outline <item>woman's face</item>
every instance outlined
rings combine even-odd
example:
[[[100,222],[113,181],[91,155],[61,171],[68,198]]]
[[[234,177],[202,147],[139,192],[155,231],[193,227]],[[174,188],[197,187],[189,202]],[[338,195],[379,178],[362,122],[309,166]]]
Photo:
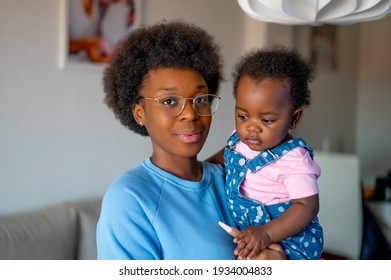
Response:
[[[192,100],[186,100],[185,106],[182,112],[177,116],[168,115],[167,112],[162,111],[156,100],[148,99],[141,99],[139,104],[134,107],[133,112],[136,120],[140,123],[145,126],[151,139],[153,147],[153,153],[151,158],[154,163],[161,162],[177,162],[179,158],[195,158],[203,146],[207,138],[211,123],[211,116],[199,116],[194,110],[192,106]],[[196,71],[189,69],[167,68],[159,68],[149,72],[146,77],[143,83],[140,95],[145,98],[156,98],[168,95],[175,95],[187,98],[193,98],[202,94],[208,94],[208,88],[202,76]]]

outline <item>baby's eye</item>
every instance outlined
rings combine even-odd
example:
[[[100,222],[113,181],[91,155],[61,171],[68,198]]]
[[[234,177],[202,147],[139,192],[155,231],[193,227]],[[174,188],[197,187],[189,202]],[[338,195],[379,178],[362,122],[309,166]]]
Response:
[[[269,125],[273,123],[274,121],[275,120],[263,119],[262,118],[262,122],[266,125]]]
[[[245,121],[249,118],[247,116],[238,114],[239,115],[237,115],[240,120]]]

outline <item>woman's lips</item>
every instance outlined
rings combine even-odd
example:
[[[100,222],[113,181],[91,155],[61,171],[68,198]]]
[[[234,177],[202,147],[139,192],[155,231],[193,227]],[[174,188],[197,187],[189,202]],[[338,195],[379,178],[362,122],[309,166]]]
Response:
[[[186,143],[193,143],[197,142],[201,139],[202,135],[201,131],[193,131],[191,132],[181,132],[176,134],[179,139],[183,142]]]

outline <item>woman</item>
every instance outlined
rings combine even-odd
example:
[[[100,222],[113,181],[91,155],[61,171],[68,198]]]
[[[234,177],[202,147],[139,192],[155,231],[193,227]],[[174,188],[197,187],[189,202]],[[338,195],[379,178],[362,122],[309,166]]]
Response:
[[[137,259],[141,260],[188,259],[234,259],[234,244],[231,237],[218,225],[219,220],[233,227],[233,222],[226,207],[224,193],[224,171],[222,166],[198,161],[197,157],[207,138],[213,114],[217,109],[220,98],[217,94],[222,77],[222,61],[219,48],[214,42],[213,37],[201,28],[182,22],[164,22],[136,30],[125,39],[121,48],[105,71],[104,76],[105,102],[124,126],[141,135],[150,137],[153,149],[152,155],[143,162],[120,176],[110,187],[105,194],[97,230],[98,259]],[[266,249],[258,258],[285,258],[279,246],[274,250]]]

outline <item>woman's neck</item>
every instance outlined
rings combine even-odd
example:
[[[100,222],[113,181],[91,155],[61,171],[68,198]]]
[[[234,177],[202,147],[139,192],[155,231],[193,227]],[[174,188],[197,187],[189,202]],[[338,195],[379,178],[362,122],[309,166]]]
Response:
[[[197,157],[190,158],[170,157],[172,158],[164,157],[166,158],[159,157],[152,155],[150,159],[155,165],[164,170],[182,179],[192,181],[201,181],[202,177],[202,164],[197,159]]]

